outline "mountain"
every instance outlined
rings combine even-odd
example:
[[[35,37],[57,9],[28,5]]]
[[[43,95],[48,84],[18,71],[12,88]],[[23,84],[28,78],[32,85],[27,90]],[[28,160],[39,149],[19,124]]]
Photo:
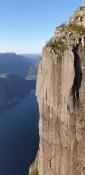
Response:
[[[25,57],[31,59],[29,58],[35,59],[39,58],[41,55],[42,54],[21,54],[21,56]]]
[[[28,93],[33,89],[35,89],[35,83],[36,85],[35,81],[31,80],[28,81],[18,76],[17,76],[10,74],[0,74],[0,108],[8,105],[11,104],[18,102]]]
[[[30,57],[27,57],[15,54],[16,53],[3,53],[5,54],[0,53],[0,107],[7,106],[5,105],[11,104],[15,102],[17,102],[28,93],[31,89],[35,89],[36,79],[36,75],[37,73],[40,56],[41,55],[31,55],[27,55]],[[33,58],[34,57],[36,57],[36,59]],[[30,81],[27,81],[28,80]]]
[[[23,56],[15,54],[16,53],[3,53],[5,54],[0,53],[0,73],[8,73],[20,76],[24,78],[27,76],[30,68],[31,65],[31,67],[35,65],[33,64],[36,64],[37,59],[39,59],[40,55],[32,55],[32,58],[30,54],[29,57],[25,57],[23,54]],[[33,58],[36,57],[36,59]]]
[[[37,60],[33,63],[35,64],[30,65],[29,71],[27,76],[26,79],[28,80],[32,79],[31,80],[33,79],[36,80],[37,76],[38,68],[40,59],[35,59]]]
[[[40,138],[39,149],[38,154],[35,161],[30,169],[30,175],[34,174],[45,175],[85,175],[85,0],[84,0],[82,6],[77,9],[69,20],[69,22],[62,25],[56,28],[55,34],[46,45],[43,49],[42,54],[42,58],[40,61],[38,72],[36,93],[39,106],[40,117],[39,130]]]

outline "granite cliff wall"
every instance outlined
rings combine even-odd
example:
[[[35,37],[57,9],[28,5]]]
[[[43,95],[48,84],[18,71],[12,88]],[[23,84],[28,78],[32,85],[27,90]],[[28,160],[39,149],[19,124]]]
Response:
[[[40,132],[40,146],[38,162],[38,169],[40,175],[85,175],[85,110],[84,112],[85,98],[85,60],[84,56],[85,54],[85,49],[81,50],[79,54],[79,58],[76,58],[71,48],[64,52],[64,55],[60,57],[57,56],[57,54],[51,52],[49,48],[44,48],[43,53],[43,58],[41,61],[39,68],[37,84],[37,96],[39,105],[40,115],[40,122],[39,126]],[[79,59],[81,60],[74,60]]]
[[[75,23],[71,23],[61,25],[56,29],[54,37],[49,41],[43,49],[42,56],[40,63],[38,72],[36,93],[39,106],[40,118],[39,127],[40,141],[38,158],[37,165],[39,175],[85,175],[85,30],[84,26],[79,25]]]

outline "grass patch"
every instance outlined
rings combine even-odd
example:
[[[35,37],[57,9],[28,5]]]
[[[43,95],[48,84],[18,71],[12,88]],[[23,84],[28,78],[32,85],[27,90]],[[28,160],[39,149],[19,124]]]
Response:
[[[78,25],[73,23],[71,24],[66,24],[65,23],[61,24],[58,28],[57,26],[56,30],[60,30],[61,35],[62,33],[63,32],[67,32],[65,33],[71,32],[75,32],[81,34],[79,35],[85,34],[85,27],[81,26]],[[56,42],[57,41],[53,42],[52,41],[52,40],[49,41],[46,46],[49,47],[55,51],[58,50],[62,53],[64,53],[64,51],[68,49],[67,44],[66,43],[62,41],[62,38],[60,41]],[[65,37],[66,39],[66,36]]]
[[[59,26],[59,27],[61,30],[61,32],[66,31],[71,32],[69,31],[74,31],[78,33],[83,34],[81,33],[85,34],[85,27],[77,25],[78,24],[73,23],[71,24],[64,24]]]
[[[82,34],[82,33],[85,34],[85,28],[82,26],[81,26],[74,24],[69,24],[68,29],[68,30],[72,30]]]
[[[61,51],[63,54],[64,52],[67,48],[67,45],[63,42],[51,43],[53,42],[48,42],[47,44],[47,48],[48,46],[52,48],[50,49],[56,50],[56,49]]]
[[[38,169],[34,169],[31,173],[30,175],[40,175],[38,173]]]

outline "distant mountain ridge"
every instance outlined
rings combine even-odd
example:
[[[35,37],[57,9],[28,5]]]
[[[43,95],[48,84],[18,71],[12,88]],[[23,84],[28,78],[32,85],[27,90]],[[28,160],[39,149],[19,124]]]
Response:
[[[8,105],[11,104],[18,102],[28,93],[33,89],[35,89],[36,82],[32,80],[30,80],[28,81],[18,76],[17,76],[10,74],[0,74],[0,108]]]
[[[8,73],[21,76],[23,78],[27,77],[30,69],[30,66],[33,67],[31,66],[35,67],[33,66],[37,63],[36,62],[40,57],[40,55],[38,54],[33,54],[35,55],[31,54],[26,54],[26,57],[25,54],[19,55],[15,53],[0,53],[0,73]]]
[[[40,56],[38,55],[29,55],[29,57],[21,56],[23,55],[18,55],[15,53],[0,53],[0,108],[20,101],[26,94],[30,92],[30,90],[35,89],[36,83],[36,78],[38,66]],[[37,68],[36,66],[37,64]]]
[[[27,58],[38,59],[36,58],[41,57],[41,54],[18,54]]]

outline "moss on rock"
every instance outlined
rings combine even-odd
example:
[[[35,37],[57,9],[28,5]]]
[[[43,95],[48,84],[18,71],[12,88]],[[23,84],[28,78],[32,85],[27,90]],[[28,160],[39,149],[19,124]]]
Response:
[[[37,168],[33,169],[33,170],[30,175],[40,175],[38,173],[38,169]]]

